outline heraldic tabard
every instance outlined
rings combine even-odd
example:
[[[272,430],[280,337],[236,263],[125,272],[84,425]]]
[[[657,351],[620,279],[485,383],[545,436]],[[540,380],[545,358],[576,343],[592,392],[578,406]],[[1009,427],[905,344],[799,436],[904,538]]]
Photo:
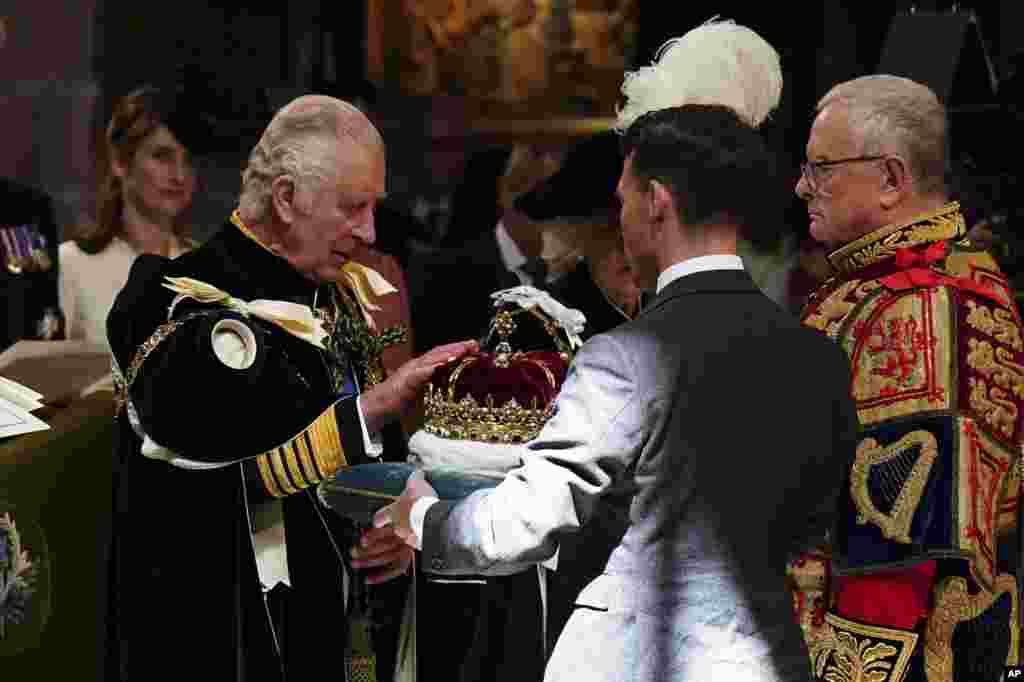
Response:
[[[998,679],[1005,666],[1019,663],[1018,503],[1021,480],[1022,409],[1024,405],[1024,340],[1020,315],[1006,279],[992,258],[965,238],[965,222],[955,202],[907,223],[884,227],[828,255],[836,274],[811,296],[802,314],[802,322],[829,335],[849,354],[852,371],[851,386],[861,425],[859,444],[840,501],[839,523],[830,545],[789,565],[796,605],[818,679],[926,680],[938,681]]]

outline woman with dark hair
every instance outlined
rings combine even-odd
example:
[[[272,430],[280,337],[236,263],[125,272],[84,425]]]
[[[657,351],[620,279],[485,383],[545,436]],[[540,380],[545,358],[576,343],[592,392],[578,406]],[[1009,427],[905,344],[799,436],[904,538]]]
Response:
[[[190,151],[199,129],[198,118],[189,113],[178,94],[150,86],[144,86],[121,98],[116,104],[98,154],[97,222],[78,227],[72,239],[61,244],[59,250],[60,274],[59,281],[60,303],[65,317],[67,338],[88,340],[106,344],[106,319],[115,297],[126,281],[132,264],[140,253],[150,253],[174,257],[189,249],[187,213],[192,203],[196,180]]]

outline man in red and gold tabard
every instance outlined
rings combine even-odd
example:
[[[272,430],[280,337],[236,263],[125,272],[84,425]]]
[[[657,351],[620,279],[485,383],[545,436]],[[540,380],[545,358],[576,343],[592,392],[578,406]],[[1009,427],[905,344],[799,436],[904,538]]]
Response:
[[[829,547],[790,564],[797,608],[818,679],[927,680],[999,680],[1005,666],[1019,663],[1018,523],[1024,398],[1024,334],[1014,295],[994,260],[965,237],[966,225],[957,203],[949,201],[945,183],[947,115],[943,106],[929,88],[901,77],[867,76],[835,86],[819,102],[796,192],[808,205],[811,235],[831,250],[828,258],[835,274],[807,301],[801,321],[829,335],[849,353],[852,370],[851,387],[861,425],[857,451],[841,496],[839,522]]]

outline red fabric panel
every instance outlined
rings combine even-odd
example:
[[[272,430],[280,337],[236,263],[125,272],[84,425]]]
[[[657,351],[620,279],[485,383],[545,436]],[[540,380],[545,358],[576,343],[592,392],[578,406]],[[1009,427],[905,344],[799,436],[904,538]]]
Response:
[[[932,588],[936,571],[936,561],[927,561],[909,568],[860,576],[844,576],[836,577],[837,596],[836,611],[842,617],[868,624],[911,630],[915,628],[919,620],[927,615],[931,601]]]

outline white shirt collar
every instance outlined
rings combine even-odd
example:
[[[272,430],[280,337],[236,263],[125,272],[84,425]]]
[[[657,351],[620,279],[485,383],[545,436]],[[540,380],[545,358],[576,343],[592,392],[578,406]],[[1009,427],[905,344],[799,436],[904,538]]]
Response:
[[[495,234],[500,256],[507,270],[514,273],[526,263],[528,259],[522,252],[516,243],[509,234],[503,223],[499,221],[495,229]]]
[[[733,254],[718,254],[695,257],[676,263],[660,273],[657,280],[657,294],[672,282],[684,276],[698,272],[713,270],[743,270],[744,266],[740,257]]]

